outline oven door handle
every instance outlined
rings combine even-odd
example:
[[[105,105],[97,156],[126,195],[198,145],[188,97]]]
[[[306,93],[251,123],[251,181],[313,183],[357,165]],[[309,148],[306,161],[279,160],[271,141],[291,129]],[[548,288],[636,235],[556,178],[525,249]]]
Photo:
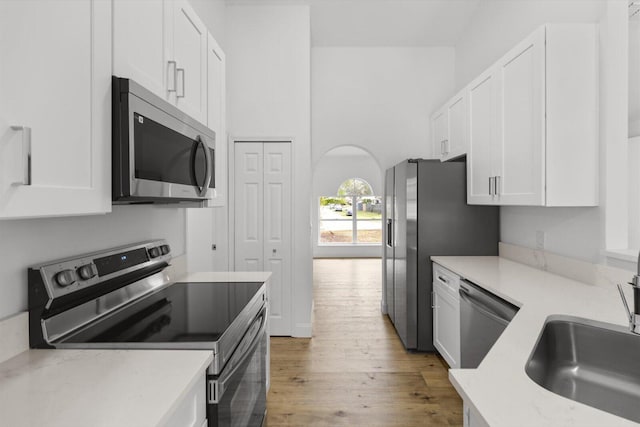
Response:
[[[216,379],[212,379],[208,380],[207,393],[207,399],[209,404],[217,404],[221,399],[227,387],[227,382],[234,377],[237,372],[252,355],[259,344],[266,329],[267,323],[266,308],[263,308],[252,323],[260,322],[260,326],[258,331],[250,336],[245,336],[237,347],[232,357],[226,365],[231,369],[227,372],[223,369],[222,374]]]

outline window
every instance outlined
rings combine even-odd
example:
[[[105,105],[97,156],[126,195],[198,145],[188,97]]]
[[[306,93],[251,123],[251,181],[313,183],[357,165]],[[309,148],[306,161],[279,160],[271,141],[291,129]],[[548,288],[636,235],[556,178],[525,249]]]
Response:
[[[329,245],[334,244],[381,244],[382,238],[382,207],[381,198],[374,195],[371,186],[365,181],[359,178],[352,178],[343,182],[338,189],[336,196],[320,196],[319,201],[319,244]]]

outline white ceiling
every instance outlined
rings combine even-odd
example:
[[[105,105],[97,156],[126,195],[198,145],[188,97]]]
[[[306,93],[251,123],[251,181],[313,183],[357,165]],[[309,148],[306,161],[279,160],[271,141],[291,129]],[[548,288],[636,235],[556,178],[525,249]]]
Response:
[[[475,12],[480,0],[227,0],[228,5],[249,4],[309,4],[311,8],[311,29],[313,46],[454,46]]]

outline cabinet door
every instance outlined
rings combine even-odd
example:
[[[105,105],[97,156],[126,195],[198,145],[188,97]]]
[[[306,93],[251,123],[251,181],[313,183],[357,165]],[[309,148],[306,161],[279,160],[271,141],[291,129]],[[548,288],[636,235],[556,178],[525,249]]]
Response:
[[[101,1],[5,1],[0,2],[0,131],[0,217],[5,218],[73,215],[103,213],[111,210],[110,186],[111,86],[111,3]]]
[[[208,31],[186,0],[173,0],[173,56],[177,64],[176,73],[176,105],[186,113],[202,123],[207,121],[207,50]]]
[[[117,76],[132,79],[157,95],[168,100],[172,90],[175,90],[175,64],[169,62],[171,58],[171,27],[172,5],[170,1],[126,0],[114,0],[113,5],[113,74]]]
[[[468,139],[467,134],[467,94],[466,89],[454,97],[447,105],[446,110],[448,118],[448,122],[447,141],[444,145],[444,150],[443,161],[457,158],[467,153],[467,143]]]
[[[473,406],[466,401],[463,401],[463,427],[489,427],[489,424],[484,420]]]
[[[444,148],[448,138],[447,133],[448,129],[447,116],[447,111],[443,107],[443,109],[434,114],[431,121],[432,125],[432,158],[442,160],[446,148]]]
[[[446,291],[442,285],[434,280],[434,308],[433,312],[434,320],[434,345],[447,362],[452,369],[459,368],[460,338],[459,301]]]
[[[472,204],[494,204],[493,189],[493,159],[496,122],[497,117],[496,100],[496,74],[494,69],[490,69],[471,83],[468,90],[468,122],[469,142],[467,160],[467,203]]]
[[[214,130],[216,135],[215,154],[215,195],[210,203],[214,206],[224,206],[226,202],[227,188],[227,142],[226,129],[225,60],[225,55],[213,37],[209,33],[208,37],[207,56],[207,124],[210,129]]]
[[[501,161],[495,172],[497,193],[500,205],[544,205],[545,131],[545,29],[542,27],[508,53],[498,62],[499,90],[499,124],[497,138],[501,152]]]

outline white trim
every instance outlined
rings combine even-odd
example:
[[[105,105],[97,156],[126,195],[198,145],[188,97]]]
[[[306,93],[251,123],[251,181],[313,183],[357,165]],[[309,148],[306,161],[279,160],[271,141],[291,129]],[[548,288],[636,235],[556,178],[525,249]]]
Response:
[[[299,323],[294,326],[292,333],[292,337],[301,338],[311,338],[312,336],[312,327],[311,323]]]

